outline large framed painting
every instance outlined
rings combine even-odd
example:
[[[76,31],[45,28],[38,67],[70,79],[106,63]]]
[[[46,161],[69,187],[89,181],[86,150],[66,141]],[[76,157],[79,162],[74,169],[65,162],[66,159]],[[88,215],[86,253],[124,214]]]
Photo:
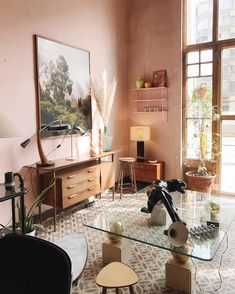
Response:
[[[38,127],[42,129],[46,125],[50,124],[55,121],[55,124],[75,126],[79,126],[88,133],[92,126],[90,82],[90,56],[89,52],[47,39],[41,36],[35,35],[36,63],[36,70],[38,105],[38,121],[39,119]],[[42,132],[48,136],[58,134],[58,132],[51,132]]]

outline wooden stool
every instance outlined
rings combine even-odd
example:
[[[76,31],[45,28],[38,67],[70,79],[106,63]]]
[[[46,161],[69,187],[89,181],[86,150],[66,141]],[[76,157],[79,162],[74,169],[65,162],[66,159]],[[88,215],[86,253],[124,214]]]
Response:
[[[137,283],[139,279],[137,275],[132,269],[132,268],[125,264],[118,262],[112,262],[103,268],[99,273],[96,279],[96,284],[99,286],[103,287],[102,294],[106,294],[107,288],[116,288],[116,293],[118,293],[118,289],[124,287],[129,287],[130,293],[134,294],[133,288],[132,286]]]
[[[130,174],[131,182],[129,187],[135,192],[137,191],[136,180],[134,166],[135,158],[129,157],[121,157],[120,159],[119,157],[120,167],[119,172],[118,189],[120,192],[120,198],[122,197],[123,185],[123,177],[125,165],[126,167],[127,165],[130,170]]]

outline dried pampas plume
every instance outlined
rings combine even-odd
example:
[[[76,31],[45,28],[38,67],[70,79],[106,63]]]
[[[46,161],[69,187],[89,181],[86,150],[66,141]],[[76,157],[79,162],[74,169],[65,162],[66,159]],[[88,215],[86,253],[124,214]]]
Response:
[[[107,126],[111,112],[112,107],[115,93],[116,91],[117,81],[115,77],[114,78],[112,82],[109,86],[107,86],[106,79],[106,74],[104,71],[103,78],[99,77],[95,79],[91,79],[91,87],[92,95],[96,101],[100,114],[103,120],[105,126]]]

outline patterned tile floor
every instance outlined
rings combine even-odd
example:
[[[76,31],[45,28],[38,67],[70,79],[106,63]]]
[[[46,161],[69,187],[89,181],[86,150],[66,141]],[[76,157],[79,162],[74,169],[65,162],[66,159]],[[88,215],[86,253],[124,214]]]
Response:
[[[83,222],[118,202],[125,206],[128,202],[128,199],[135,197],[146,198],[146,193],[134,194],[125,194],[120,201],[118,195],[113,203],[111,193],[105,192],[100,199],[96,199],[95,203],[83,209],[78,208],[73,208],[57,217],[57,231],[53,232],[52,220],[45,221],[45,229],[39,236],[52,242],[66,234],[77,232],[85,235],[88,243],[88,257],[86,267],[76,287],[73,288],[72,294],[95,293],[101,293],[101,289],[95,285],[95,278],[102,267],[101,248],[101,244],[106,237],[104,233],[84,227]],[[192,294],[205,293],[235,294],[235,222],[234,220],[229,230],[228,249],[224,255],[220,271],[223,282],[221,289],[215,292],[215,290],[219,285],[219,279],[218,270],[220,263],[221,254],[226,247],[226,240],[224,240],[212,262],[202,262],[194,260],[197,270],[196,278],[200,284],[202,291],[195,282],[195,268],[193,264],[193,282]],[[140,280],[138,284],[134,286],[135,293],[142,294],[171,293],[171,294],[181,293],[165,287],[165,263],[170,256],[169,252],[136,242],[132,242],[133,247],[131,259],[128,264],[136,271],[139,276]],[[129,293],[128,289],[124,288],[120,290],[120,294]],[[107,293],[115,293],[115,291],[110,289]]]

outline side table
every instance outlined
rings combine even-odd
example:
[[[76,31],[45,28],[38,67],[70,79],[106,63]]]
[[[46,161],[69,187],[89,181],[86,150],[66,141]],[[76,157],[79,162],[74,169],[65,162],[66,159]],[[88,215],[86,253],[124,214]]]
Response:
[[[165,177],[165,162],[163,161],[159,161],[155,163],[143,162],[138,162],[138,161],[134,163],[134,164],[136,179],[138,181],[148,182],[152,183],[155,179],[164,179]]]

